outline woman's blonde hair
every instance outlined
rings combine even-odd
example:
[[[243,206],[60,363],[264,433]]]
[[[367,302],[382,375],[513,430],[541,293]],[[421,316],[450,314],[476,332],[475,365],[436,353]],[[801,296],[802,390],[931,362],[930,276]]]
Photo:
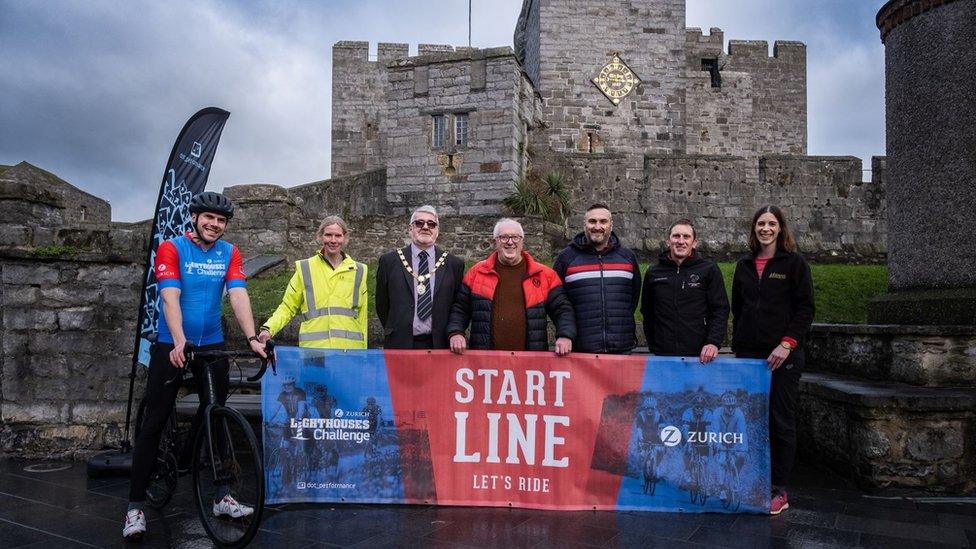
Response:
[[[329,216],[323,219],[316,233],[317,237],[321,237],[326,227],[334,224],[340,226],[344,235],[349,233],[349,229],[347,224],[341,217],[333,215],[334,216]]]

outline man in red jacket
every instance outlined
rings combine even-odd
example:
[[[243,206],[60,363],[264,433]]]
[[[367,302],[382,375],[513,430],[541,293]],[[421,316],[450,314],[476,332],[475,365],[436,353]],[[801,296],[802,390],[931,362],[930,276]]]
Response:
[[[459,355],[467,348],[479,350],[520,350],[543,351],[548,349],[547,315],[553,320],[556,330],[555,353],[561,357],[572,351],[572,340],[576,335],[575,315],[558,275],[550,268],[534,260],[524,249],[524,232],[521,224],[512,219],[504,218],[497,222],[493,231],[494,250],[488,258],[478,263],[466,273],[454,302],[448,326],[450,349]],[[470,340],[464,335],[470,323]]]

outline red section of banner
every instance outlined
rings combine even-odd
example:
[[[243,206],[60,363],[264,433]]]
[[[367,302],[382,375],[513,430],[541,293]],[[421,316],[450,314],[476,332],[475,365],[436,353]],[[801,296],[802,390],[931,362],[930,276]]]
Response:
[[[446,351],[386,351],[388,373],[402,455],[405,495],[409,502],[429,501],[443,504],[514,506],[553,509],[614,509],[621,477],[605,472],[606,464],[593,468],[593,459],[613,461],[618,453],[626,455],[630,434],[630,423],[614,437],[596,442],[601,419],[606,422],[605,399],[640,391],[646,356],[574,356],[563,358],[545,352],[469,352],[461,357]],[[616,408],[611,413],[633,417],[633,412]],[[432,472],[425,466],[427,454]]]

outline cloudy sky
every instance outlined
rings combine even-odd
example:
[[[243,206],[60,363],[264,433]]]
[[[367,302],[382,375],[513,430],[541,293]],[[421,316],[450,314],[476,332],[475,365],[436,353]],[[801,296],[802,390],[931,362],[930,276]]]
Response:
[[[380,41],[410,43],[412,55],[418,43],[467,44],[467,2],[463,0],[254,1],[0,0],[0,164],[15,164],[24,160],[54,173],[78,187],[112,202],[114,220],[127,221],[150,218],[167,156],[187,117],[204,106],[218,106],[231,111],[212,170],[209,189],[246,183],[271,183],[290,186],[328,178],[330,169],[331,85],[331,45],[338,40],[357,40]],[[799,40],[808,44],[809,155],[856,155],[865,159],[884,153],[884,53],[873,18],[885,0],[687,0],[687,27],[722,27],[726,39]],[[509,45],[522,0],[473,0],[473,46]]]

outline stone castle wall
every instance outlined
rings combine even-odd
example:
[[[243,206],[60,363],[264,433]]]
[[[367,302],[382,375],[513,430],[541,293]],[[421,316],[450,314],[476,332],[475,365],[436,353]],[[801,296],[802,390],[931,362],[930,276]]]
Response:
[[[524,69],[543,99],[542,117],[546,124],[544,143],[554,151],[617,152],[638,158],[647,153],[727,154],[739,156],[806,153],[806,48],[800,42],[776,41],[770,57],[767,42],[732,40],[724,50],[724,32],[714,27],[707,36],[698,28],[684,28],[684,0],[653,2],[644,1],[595,3],[573,0],[557,2],[526,0],[515,33],[516,50]],[[608,101],[590,80],[616,51],[642,82],[617,105]],[[721,77],[714,82],[704,63],[715,64]],[[590,151],[588,145],[595,137],[600,143],[600,150]]]
[[[368,42],[343,41],[333,45],[332,118],[332,141],[331,172],[334,177],[365,171],[386,165],[380,138],[380,126],[384,121],[387,111],[386,99],[387,75],[385,63],[399,57],[406,57],[407,44],[379,44],[377,61],[369,61]]]
[[[90,229],[50,226],[58,250],[29,239],[0,246],[0,398],[0,452],[43,457],[72,456],[77,452],[118,445],[122,434],[141,285],[147,241],[145,232],[116,228]],[[141,393],[142,375],[136,393]]]
[[[369,61],[367,42],[338,42],[333,49],[333,177],[342,177],[380,167],[387,167],[386,187],[382,200],[373,202],[391,211],[403,212],[423,202],[437,201],[445,212],[479,215],[500,213],[500,201],[510,192],[525,168],[525,146],[528,131],[535,123],[537,97],[510,48],[474,49],[420,43],[417,56],[409,57],[407,45],[379,43],[377,61]],[[456,144],[454,140],[456,119],[466,116],[468,121],[467,144]],[[443,117],[446,123],[443,146],[433,144],[434,116]]]
[[[436,203],[445,213],[479,215],[500,213],[500,201],[510,193],[522,167],[517,148],[520,130],[524,125],[519,119],[521,69],[510,48],[496,48],[487,50],[442,51],[400,60],[389,66],[389,117],[383,129],[387,152],[387,199],[394,211],[402,212],[425,202]],[[455,144],[455,122],[465,115],[468,121],[468,143],[461,145]],[[433,141],[434,116],[446,119],[446,133],[443,146],[437,147]]]
[[[609,153],[594,155],[578,154],[550,156],[544,169],[561,172],[573,189],[574,217],[569,220],[570,233],[582,226],[578,213],[591,203],[607,202],[614,211],[615,229],[627,245],[645,257],[654,257],[664,246],[665,233],[674,220],[687,216],[696,223],[701,251],[715,258],[734,259],[746,250],[748,224],[755,210],[766,203],[783,207],[802,252],[810,258],[822,261],[879,262],[885,258],[885,236],[884,157],[874,157],[871,181],[863,182],[861,160],[854,157],[769,156],[747,157],[693,155],[647,155],[642,180],[635,185],[623,176],[630,164],[627,156]]]
[[[55,245],[54,227],[69,225],[77,227],[106,227],[111,221],[111,210],[108,203],[67,183],[51,173],[25,162],[12,166],[0,166],[0,212],[4,213],[0,222],[0,245],[19,246],[28,241],[40,246]]]
[[[646,152],[666,153],[683,151],[685,118],[683,77],[685,62],[683,47],[685,39],[684,0],[619,2],[614,0],[570,0],[559,2],[527,1],[528,7],[525,42],[518,55],[534,64],[538,63],[538,79],[533,79],[543,100],[542,118],[546,121],[545,142],[554,152],[588,150],[580,144],[596,138],[619,152],[638,158]],[[619,52],[620,57],[643,82],[617,105],[609,101],[591,81],[611,58],[611,52]]]
[[[734,40],[729,42],[728,53],[724,49],[724,32],[714,27],[707,36],[696,28],[688,28],[686,34],[686,107],[687,111],[686,150],[687,154],[726,154],[740,156],[752,156],[764,154],[805,154],[807,149],[806,70],[806,46],[798,42],[776,41],[770,58],[767,42]],[[711,74],[702,69],[705,60],[714,60],[720,68],[718,87],[713,84]]]
[[[375,264],[379,256],[386,252],[409,243],[407,231],[409,213],[377,213],[371,209],[349,210],[347,196],[329,191],[331,181],[286,189],[272,185],[243,185],[226,188],[225,192],[236,203],[237,213],[226,234],[227,240],[238,246],[246,259],[260,254],[284,255],[288,264],[314,254],[319,247],[315,235],[320,220],[329,215],[341,215],[350,227],[350,240],[345,250],[358,261]],[[491,248],[490,235],[498,215],[458,215],[442,212],[438,245],[467,260],[480,260],[487,256]],[[544,223],[538,218],[520,218],[526,232],[528,252],[547,261],[564,245],[562,227]],[[370,178],[354,176],[337,180],[337,186],[344,190],[359,184],[370,186],[382,180],[382,171],[372,173]]]

